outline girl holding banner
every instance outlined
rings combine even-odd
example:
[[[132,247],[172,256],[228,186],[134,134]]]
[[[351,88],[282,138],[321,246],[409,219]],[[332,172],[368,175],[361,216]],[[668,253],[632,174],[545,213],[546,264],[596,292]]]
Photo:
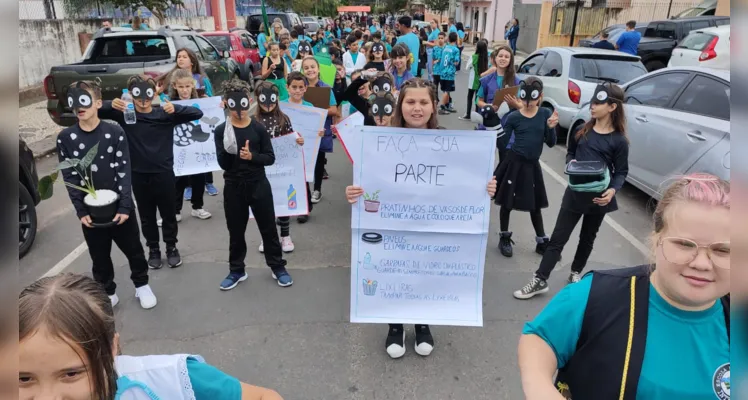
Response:
[[[413,78],[403,83],[390,125],[394,127],[417,129],[438,129],[438,125],[436,108],[437,104],[436,93],[432,84],[420,78]],[[393,358],[400,358],[406,353],[404,324],[390,324],[388,334],[385,345],[388,355]],[[431,355],[434,345],[434,340],[428,325],[415,325],[416,337],[414,349],[418,355],[425,356]],[[353,204],[365,193],[362,187],[350,185],[346,189],[346,196],[349,203]],[[492,198],[496,192],[496,181],[494,177],[487,185],[487,192]],[[378,96],[386,96],[382,94]]]

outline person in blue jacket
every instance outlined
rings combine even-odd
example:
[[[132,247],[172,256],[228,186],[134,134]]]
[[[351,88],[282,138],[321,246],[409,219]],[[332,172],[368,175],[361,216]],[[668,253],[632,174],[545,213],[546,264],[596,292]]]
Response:
[[[730,183],[708,174],[698,173],[676,179],[665,191],[654,213],[654,230],[651,236],[651,258],[654,264],[622,269],[591,271],[578,282],[570,284],[558,293],[535,319],[525,324],[519,344],[519,365],[525,397],[529,400],[555,400],[622,399],[673,400],[730,399],[730,336],[729,319],[731,214],[730,209]]]
[[[513,18],[511,21],[511,24],[509,28],[505,33],[505,39],[509,41],[509,44],[512,50],[513,54],[516,54],[516,45],[519,33],[519,22],[517,18]]]

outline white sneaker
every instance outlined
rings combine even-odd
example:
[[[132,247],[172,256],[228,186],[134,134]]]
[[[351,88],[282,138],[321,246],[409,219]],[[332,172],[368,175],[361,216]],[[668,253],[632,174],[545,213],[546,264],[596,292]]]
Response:
[[[262,240],[259,246],[258,250],[260,253],[264,253],[264,243]]]
[[[112,308],[113,308],[119,303],[119,299],[116,293],[113,295],[109,296],[110,300],[111,300]]]
[[[281,237],[280,242],[281,240],[281,243],[282,251],[288,253],[294,251],[295,247],[293,241],[292,241],[290,236],[286,237]]]
[[[571,272],[568,278],[568,282],[571,283],[577,283],[581,280],[582,276],[581,273],[577,272]]]
[[[176,216],[176,220],[177,222],[181,222],[182,218],[181,213],[177,213]],[[158,219],[157,221],[157,225],[158,227],[162,227],[162,225],[163,219]]]
[[[137,288],[136,289],[135,297],[139,299],[141,307],[145,309],[150,309],[156,306],[157,300],[149,285],[145,285]]]
[[[190,212],[192,216],[203,220],[211,218],[212,214],[203,209],[199,209],[195,210],[194,209]]]
[[[314,190],[311,197],[311,202],[314,204],[316,204],[320,202],[322,195],[320,191]]]

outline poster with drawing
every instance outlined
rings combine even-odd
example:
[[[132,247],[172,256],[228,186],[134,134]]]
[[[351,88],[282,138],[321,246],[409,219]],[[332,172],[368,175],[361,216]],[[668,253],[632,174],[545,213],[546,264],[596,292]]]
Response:
[[[491,202],[485,188],[494,171],[495,135],[490,131],[421,130],[385,127],[360,127],[356,153],[361,155],[354,164],[354,184],[363,187],[366,193],[352,206],[351,287],[351,322],[368,323],[395,323],[476,326],[482,326],[482,291]]]
[[[307,106],[292,104],[283,101],[280,105],[281,109],[289,118],[293,127],[304,139],[304,151],[306,167],[306,182],[314,182],[314,170],[319,150],[321,138],[320,139],[319,132],[324,129],[324,125],[327,114],[327,110]]]
[[[307,188],[305,176],[305,165],[303,148],[296,143],[297,134],[289,134],[271,139],[272,144],[275,155],[275,164],[265,167],[266,175],[270,183],[273,195],[274,207],[276,217],[305,215],[309,214],[307,199]],[[250,219],[254,217],[250,208]]]
[[[174,172],[176,176],[183,176],[221,170],[217,162],[214,138],[215,127],[225,121],[224,110],[219,107],[221,100],[220,95],[208,98],[174,101],[173,104],[196,107],[203,111],[203,117],[199,120],[179,125],[174,129]]]
[[[360,149],[358,142],[360,139],[360,132],[359,128],[364,125],[364,116],[360,112],[356,112],[332,127],[333,131],[338,137],[351,163],[360,155],[351,153],[353,149]]]

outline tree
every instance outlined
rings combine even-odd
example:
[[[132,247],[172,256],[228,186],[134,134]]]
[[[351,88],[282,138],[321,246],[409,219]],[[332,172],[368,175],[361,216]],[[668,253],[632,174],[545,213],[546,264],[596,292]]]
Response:
[[[425,0],[426,7],[435,12],[439,14],[441,18],[445,12],[449,10],[450,0]]]
[[[266,0],[266,5],[275,9],[279,11],[287,11],[292,10],[297,13],[302,14],[309,14],[313,11],[315,2],[312,0]]]
[[[386,0],[382,8],[385,12],[394,15],[407,6],[408,0]]]
[[[130,8],[131,9],[136,10],[141,7],[144,7],[151,11],[158,20],[160,25],[164,24],[166,18],[164,12],[173,6],[181,7],[185,6],[182,0],[108,0],[108,2],[115,6],[124,9]]]

